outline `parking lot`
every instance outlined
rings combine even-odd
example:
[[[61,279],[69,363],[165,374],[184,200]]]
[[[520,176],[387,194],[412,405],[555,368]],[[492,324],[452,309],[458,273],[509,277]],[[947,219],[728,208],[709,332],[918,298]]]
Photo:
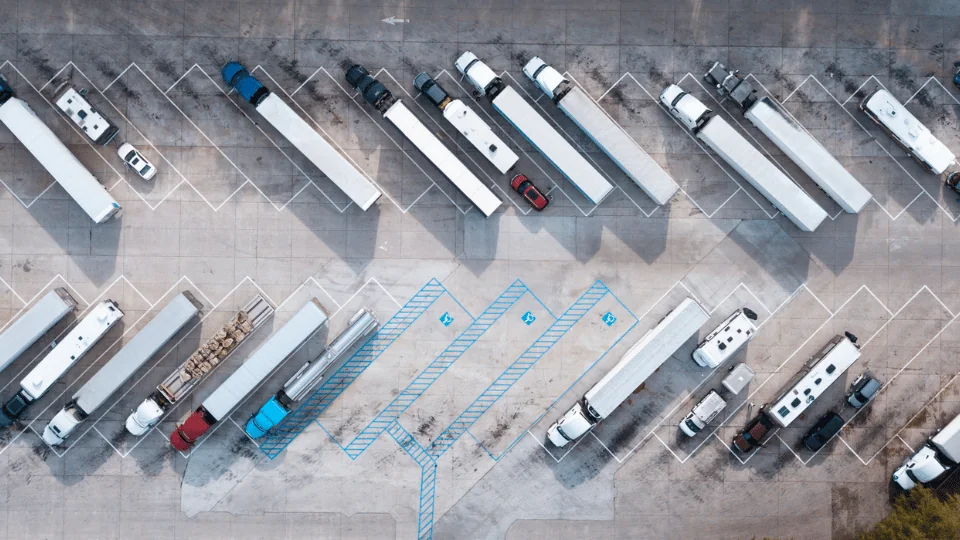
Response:
[[[197,2],[96,3],[0,1],[18,14],[0,25],[0,74],[123,206],[121,217],[96,226],[6,128],[0,129],[0,329],[8,326],[48,291],[62,286],[77,300],[78,308],[0,374],[0,400],[13,396],[27,372],[100,300],[115,299],[125,316],[0,439],[0,482],[8,499],[2,534],[44,537],[406,538],[663,537],[849,537],[887,515],[890,473],[960,410],[960,346],[952,336],[960,310],[956,230],[960,197],[913,161],[857,108],[861,98],[879,85],[891,91],[953,151],[960,151],[960,91],[950,83],[960,51],[960,7],[950,3],[803,3],[775,9],[734,1],[663,7],[603,1],[587,13],[576,6],[368,4]],[[576,443],[559,449],[546,440],[545,431],[665,315],[689,296],[709,311],[710,320],[617,410]],[[708,88],[701,75],[715,59],[737,69],[822,143],[874,197],[860,214],[846,214],[729,102]],[[753,187],[660,106],[656,96],[675,82],[729,122],[826,210],[829,218],[813,233],[802,233]],[[677,183],[681,189],[668,205],[658,206],[520,71],[537,54],[590,95]],[[616,188],[606,200],[594,206],[484,99],[477,99],[452,62],[471,49],[556,127]],[[199,316],[182,329],[64,443],[53,448],[40,439],[44,427],[86,381],[181,291],[190,291],[204,306]],[[188,453],[170,447],[169,433],[265,340],[313,297],[331,318]],[[220,78],[219,68],[238,59],[384,192],[379,204],[365,213]],[[124,430],[126,415],[256,294],[277,310],[202,385],[141,438]],[[800,419],[749,454],[730,449],[733,437],[826,342],[846,331],[858,336],[863,356]],[[487,219],[427,159],[343,80],[349,64],[362,63],[505,203]],[[254,441],[242,426],[306,362],[315,358],[364,306],[378,315],[380,332],[343,357],[280,430]],[[528,175],[551,199],[543,214],[535,211],[411,83],[422,70],[464,102],[521,156],[515,170]],[[757,313],[758,334],[736,358],[711,371],[690,359],[698,340],[743,306]],[[121,129],[108,146],[93,145],[52,103],[63,84],[87,89],[86,98]],[[677,423],[741,361],[757,375],[700,434],[687,439]],[[818,453],[803,448],[800,437],[828,410],[841,414],[846,427]],[[858,411],[843,401],[850,383],[867,369],[884,384],[876,399]],[[155,179],[143,180],[116,155],[119,143],[131,142],[159,169]]]

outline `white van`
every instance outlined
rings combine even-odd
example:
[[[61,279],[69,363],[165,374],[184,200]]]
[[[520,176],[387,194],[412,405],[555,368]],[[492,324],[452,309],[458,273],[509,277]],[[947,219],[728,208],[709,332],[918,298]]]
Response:
[[[726,403],[715,390],[711,390],[693,409],[680,423],[679,427],[682,432],[689,437],[693,437],[705,427],[724,410]]]
[[[752,321],[757,320],[757,314],[750,309],[744,308],[735,312],[724,321],[703,340],[699,344],[693,354],[693,358],[701,367],[715,368],[737,353],[755,334],[757,329]]]

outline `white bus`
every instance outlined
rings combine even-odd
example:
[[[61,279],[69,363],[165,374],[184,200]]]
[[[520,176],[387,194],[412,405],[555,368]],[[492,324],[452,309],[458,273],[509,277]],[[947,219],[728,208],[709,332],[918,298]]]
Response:
[[[35,366],[21,382],[19,392],[7,401],[0,410],[0,427],[8,427],[21,416],[28,406],[42,396],[103,337],[112,326],[123,317],[123,313],[112,300],[106,300],[94,307],[87,316],[82,319],[44,358],[39,364]]]
[[[58,288],[49,292],[18,319],[11,324],[0,336],[0,371],[9,366],[14,360],[75,308],[77,303],[64,288]]]
[[[25,102],[15,97],[8,97],[0,106],[0,120],[60,185],[96,223],[102,223],[119,211],[121,207],[105,188],[58,138]],[[9,89],[0,78],[0,90]],[[0,95],[10,96],[13,91],[3,91]]]
[[[763,408],[769,417],[781,427],[786,428],[797,418],[804,413],[815,400],[829,388],[831,384],[840,378],[861,355],[859,347],[856,343],[856,337],[847,332],[845,336],[838,335],[807,361],[802,369],[788,382],[775,400]]]
[[[908,154],[927,170],[936,174],[941,174],[956,161],[956,156],[901,104],[885,89],[879,88],[861,100],[859,107],[869,117],[900,145]]]

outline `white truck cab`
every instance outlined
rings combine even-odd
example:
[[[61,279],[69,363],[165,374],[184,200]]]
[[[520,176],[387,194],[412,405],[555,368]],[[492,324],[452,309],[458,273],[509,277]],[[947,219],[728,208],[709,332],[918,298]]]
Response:
[[[892,480],[904,490],[909,490],[921,484],[934,480],[947,471],[949,467],[940,462],[934,449],[928,446],[924,447],[893,473]]]
[[[552,98],[557,98],[557,90],[560,86],[569,81],[562,76],[557,70],[547,64],[539,57],[534,57],[524,66],[523,71],[525,75],[533,81],[544,92]]]
[[[685,127],[695,132],[706,123],[712,111],[697,99],[685,92],[682,88],[675,84],[670,84],[660,95],[660,101],[674,117],[681,121]]]
[[[146,434],[148,430],[160,420],[164,413],[164,409],[152,399],[148,398],[142,402],[134,412],[127,417],[125,425],[127,430],[132,434],[139,436]]]
[[[464,76],[481,94],[485,94],[493,83],[495,83],[499,78],[485,63],[480,61],[474,53],[467,51],[462,54],[455,62],[455,66]]]
[[[588,419],[587,414],[583,409],[582,403],[578,402],[562,417],[548,429],[547,435],[550,441],[557,447],[562,447],[582,436],[594,426],[595,422]]]

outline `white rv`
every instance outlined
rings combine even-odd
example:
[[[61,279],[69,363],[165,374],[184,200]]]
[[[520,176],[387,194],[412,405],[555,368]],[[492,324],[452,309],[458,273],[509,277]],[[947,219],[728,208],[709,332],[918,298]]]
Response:
[[[859,105],[860,109],[898,143],[909,155],[930,172],[941,175],[951,165],[956,162],[956,156],[940,141],[915,117],[885,89],[879,88],[864,98]]]

